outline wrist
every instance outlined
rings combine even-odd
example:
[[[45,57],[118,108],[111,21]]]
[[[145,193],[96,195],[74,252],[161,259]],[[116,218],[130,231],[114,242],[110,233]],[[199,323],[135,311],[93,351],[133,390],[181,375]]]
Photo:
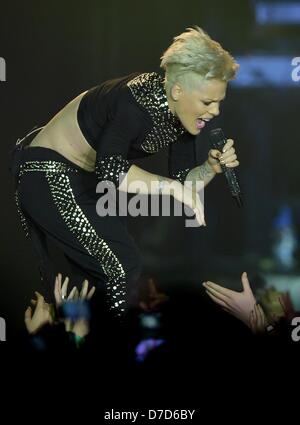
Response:
[[[209,172],[215,175],[216,174],[217,174],[213,167],[213,164],[210,163],[208,158],[204,163],[203,165],[207,170]],[[215,163],[214,165],[216,165]]]

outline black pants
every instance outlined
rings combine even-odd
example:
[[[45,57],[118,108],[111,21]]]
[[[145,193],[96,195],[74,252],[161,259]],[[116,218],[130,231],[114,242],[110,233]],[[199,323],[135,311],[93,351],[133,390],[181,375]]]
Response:
[[[40,271],[43,280],[47,280],[48,273],[49,257],[46,240],[48,238],[60,249],[68,260],[82,270],[88,279],[92,277],[98,288],[106,291],[109,308],[118,315],[124,313],[130,294],[134,293],[136,283],[141,273],[142,265],[141,256],[132,237],[128,232],[126,226],[126,217],[110,216],[101,217],[96,214],[96,203],[101,195],[96,193],[97,178],[94,172],[89,172],[84,170],[53,150],[41,147],[28,147],[29,142],[37,135],[37,130],[17,143],[12,152],[11,171],[15,180],[15,191],[17,205],[23,226],[32,240],[38,254]],[[54,282],[49,282],[50,286],[54,287]]]

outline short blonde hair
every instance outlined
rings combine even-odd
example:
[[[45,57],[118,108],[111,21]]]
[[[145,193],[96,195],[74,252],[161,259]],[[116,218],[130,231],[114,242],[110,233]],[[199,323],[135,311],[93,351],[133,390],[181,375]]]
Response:
[[[195,26],[194,28],[187,28],[185,32],[175,37],[173,42],[163,54],[160,65],[165,71],[165,87],[168,95],[170,95],[171,88],[177,82],[183,84],[186,89],[191,89],[197,79],[199,83],[199,77],[205,80],[210,79],[218,79],[226,82],[235,78],[239,66],[229,52],[223,49],[219,43],[211,39],[209,35],[199,27]]]

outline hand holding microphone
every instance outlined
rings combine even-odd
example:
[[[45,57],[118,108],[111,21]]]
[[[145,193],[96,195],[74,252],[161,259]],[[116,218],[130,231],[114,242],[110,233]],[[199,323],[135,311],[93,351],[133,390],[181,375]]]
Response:
[[[221,128],[217,128],[210,131],[210,137],[211,145],[213,149],[209,152],[208,162],[213,170],[217,173],[223,173],[227,181],[228,186],[231,194],[237,203],[240,208],[243,205],[239,183],[236,174],[234,170],[239,164],[235,150],[233,146],[235,142],[231,139],[226,139]]]
[[[234,141],[231,139],[227,139],[227,143],[226,143],[221,151],[216,149],[212,149],[209,151],[208,162],[215,173],[223,173],[222,164],[230,168],[236,168],[239,164],[236,153],[235,154]]]

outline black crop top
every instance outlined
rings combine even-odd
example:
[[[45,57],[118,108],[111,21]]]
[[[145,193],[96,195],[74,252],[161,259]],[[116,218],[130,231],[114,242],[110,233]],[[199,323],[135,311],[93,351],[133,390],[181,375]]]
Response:
[[[195,144],[196,136],[192,135],[186,131],[178,119],[173,115],[169,109],[162,76],[154,72],[141,74],[131,74],[125,77],[107,81],[89,90],[82,98],[78,110],[77,117],[79,126],[88,143],[94,148],[97,153],[95,168],[97,176],[100,180],[111,180],[118,186],[120,173],[127,173],[131,165],[130,160],[147,156],[153,154],[163,148],[169,146],[169,176],[183,183],[189,171],[196,166]]]

